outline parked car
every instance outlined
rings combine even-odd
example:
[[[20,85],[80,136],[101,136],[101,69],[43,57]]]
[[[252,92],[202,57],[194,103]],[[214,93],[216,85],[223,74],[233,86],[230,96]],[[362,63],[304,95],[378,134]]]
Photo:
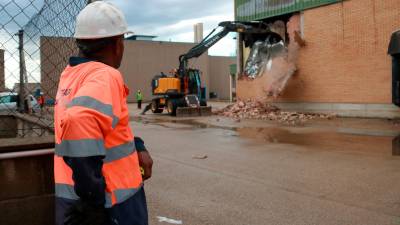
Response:
[[[7,92],[1,92],[0,95],[0,112],[14,112],[18,111],[18,107],[17,103],[19,99],[19,95],[17,93]],[[35,99],[32,95],[28,95],[27,100],[28,98],[31,103],[33,113],[34,112],[40,112],[40,106],[36,98]]]

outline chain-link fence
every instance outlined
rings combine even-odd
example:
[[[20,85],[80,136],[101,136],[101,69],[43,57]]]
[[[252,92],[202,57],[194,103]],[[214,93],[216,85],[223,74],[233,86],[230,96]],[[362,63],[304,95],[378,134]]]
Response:
[[[70,56],[76,54],[77,50],[72,37],[74,30],[76,16],[79,12],[91,0],[0,0],[0,138],[43,137],[50,136],[53,132],[53,108],[55,101],[55,97],[60,74],[66,65]]]

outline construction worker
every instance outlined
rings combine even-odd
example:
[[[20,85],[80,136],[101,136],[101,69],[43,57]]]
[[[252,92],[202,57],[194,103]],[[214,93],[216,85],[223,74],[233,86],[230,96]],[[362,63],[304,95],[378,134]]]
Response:
[[[44,105],[45,101],[43,93],[41,92],[38,98],[38,102],[40,106],[42,112]]]
[[[138,108],[139,109],[141,109],[142,99],[143,99],[143,95],[139,89],[136,93],[136,97]]]
[[[74,35],[79,51],[79,57],[71,57],[68,65],[61,75],[56,98],[55,113],[55,128],[56,144],[54,160],[55,189],[56,203],[56,225],[148,225],[148,217],[146,200],[142,182],[151,176],[152,160],[145,148],[142,140],[132,134],[129,124],[129,115],[126,99],[129,93],[128,89],[124,84],[122,76],[118,70],[122,59],[124,48],[123,38],[127,31],[127,26],[124,16],[120,10],[111,4],[103,1],[97,1],[86,6],[79,14],[76,21],[76,30]],[[140,166],[144,169],[142,174]]]

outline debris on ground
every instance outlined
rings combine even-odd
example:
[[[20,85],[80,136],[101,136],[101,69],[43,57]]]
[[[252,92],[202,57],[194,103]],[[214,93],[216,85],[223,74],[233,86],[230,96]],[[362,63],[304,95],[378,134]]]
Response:
[[[293,125],[303,123],[313,119],[331,119],[336,116],[328,114],[312,113],[307,113],[291,112],[283,111],[277,107],[271,104],[260,101],[255,101],[249,100],[247,101],[239,101],[224,108],[214,112],[215,115],[218,115],[232,118],[236,121],[240,121],[240,119],[256,119],[276,121],[287,124],[291,124]]]
[[[160,223],[164,222],[172,224],[183,224],[181,220],[170,219],[170,218],[165,217],[161,216],[157,216],[158,220],[159,223],[160,221]]]
[[[196,155],[191,157],[194,159],[206,159],[209,157],[206,155]]]

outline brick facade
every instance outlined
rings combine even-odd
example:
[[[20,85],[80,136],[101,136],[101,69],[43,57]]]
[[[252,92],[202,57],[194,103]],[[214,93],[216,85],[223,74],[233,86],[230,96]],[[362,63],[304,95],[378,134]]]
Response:
[[[339,103],[391,103],[391,60],[387,53],[388,42],[393,31],[400,29],[400,0],[349,0],[335,4],[304,11],[302,15],[302,32],[307,45],[300,50],[298,61],[298,71],[291,79],[278,101],[282,102]],[[253,89],[249,89],[248,81],[238,81],[238,97],[243,99],[259,97],[263,95],[261,78],[254,80]]]

